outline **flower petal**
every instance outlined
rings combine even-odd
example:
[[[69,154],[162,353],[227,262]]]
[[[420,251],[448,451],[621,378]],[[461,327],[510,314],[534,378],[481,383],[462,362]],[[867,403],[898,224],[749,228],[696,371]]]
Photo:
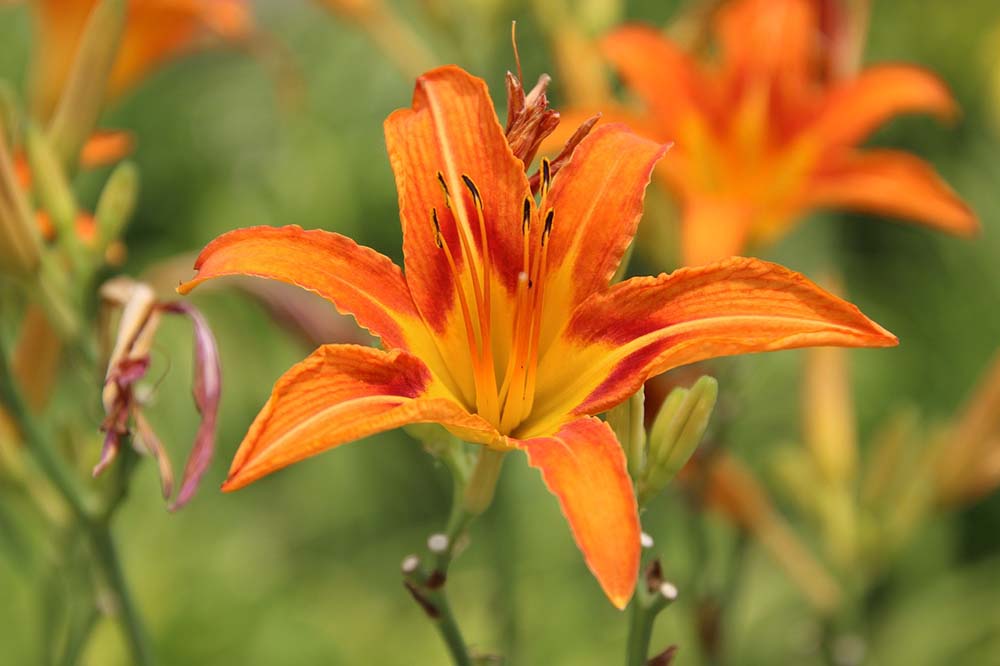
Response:
[[[436,208],[444,237],[452,248],[458,265],[470,260],[461,253],[456,224],[463,226],[468,238],[473,239],[471,264],[481,266],[480,248],[481,237],[473,200],[461,177],[466,174],[475,184],[482,198],[491,259],[502,284],[513,293],[521,265],[523,242],[521,233],[522,203],[530,192],[523,166],[510,149],[484,81],[450,65],[428,72],[417,80],[412,108],[396,110],[384,123],[386,142],[399,193],[399,203],[404,233],[404,252],[407,277],[417,305],[432,329],[443,330],[454,299],[453,281],[443,254],[436,246],[431,211]],[[449,210],[437,173],[443,176],[456,211]]]
[[[218,412],[221,395],[221,366],[216,339],[203,315],[194,307],[184,302],[173,302],[164,307],[167,311],[188,316],[194,328],[194,364],[193,397],[201,419],[194,443],[186,463],[181,486],[177,497],[169,506],[169,511],[176,511],[189,502],[194,495],[214,455]]]
[[[904,113],[923,112],[931,113],[950,120],[957,114],[957,107],[946,84],[932,73],[918,67],[901,65],[882,65],[865,69],[856,77],[829,91],[820,113],[810,125],[809,130],[829,145],[851,145],[862,140],[878,127],[893,117]]]
[[[805,84],[815,63],[815,43],[818,36],[818,22],[812,3],[799,0],[743,0],[728,3],[718,11],[715,28],[720,43],[725,70],[733,77],[732,83],[737,86],[745,84],[747,79],[779,81],[779,85],[796,87]],[[793,88],[784,92],[799,92]]]
[[[979,223],[976,215],[926,162],[906,152],[889,150],[877,150],[864,152],[853,152],[823,167],[814,177],[814,181],[807,191],[811,205],[852,209],[897,217],[922,223],[937,229],[961,235],[971,235],[979,230]]]
[[[741,253],[747,241],[753,216],[750,204],[746,202],[720,200],[703,197],[690,197],[684,204],[681,222],[681,247],[684,266],[698,266],[722,260]]]
[[[490,318],[488,329],[506,331],[512,327],[516,281],[521,270],[524,239],[521,233],[522,206],[530,191],[523,165],[510,149],[484,82],[452,65],[430,71],[418,79],[411,108],[396,110],[384,123],[387,147],[398,190],[407,282],[418,310],[448,356],[448,366],[466,405],[474,402],[472,349],[460,306],[459,289],[463,290],[473,318],[472,329],[478,331],[476,323],[485,313],[486,292],[482,285],[489,284]],[[473,183],[481,199],[491,270],[484,270],[480,222],[471,192],[463,176]],[[508,353],[508,336],[494,336],[491,340],[495,358],[504,359]],[[438,217],[442,238],[454,260],[455,272],[450,268],[447,253],[439,247],[432,212]]]
[[[605,55],[621,75],[629,89],[634,91],[657,119],[663,136],[674,137],[679,134],[681,119],[699,105],[703,93],[700,88],[700,74],[694,61],[672,42],[655,29],[637,24],[618,28],[603,39],[601,47]]]
[[[421,360],[401,350],[385,351],[355,345],[325,345],[284,374],[275,385],[270,399],[252,424],[233,461],[223,491],[235,490],[279,469],[342,444],[408,424],[438,422],[469,441],[489,443],[496,438],[495,429],[479,417],[471,415],[453,401]]]
[[[318,230],[306,231],[297,226],[275,227],[260,226],[235,230],[218,237],[203,250],[195,263],[196,277],[180,286],[177,290],[184,295],[206,280],[229,275],[247,275],[277,280],[293,284],[314,292],[329,300],[343,313],[354,315],[360,325],[380,337],[387,347],[411,350],[425,342],[427,334],[411,298],[403,275],[390,259],[339,234]]]
[[[642,213],[644,194],[654,166],[670,147],[639,137],[622,124],[602,125],[590,133],[575,150],[572,159],[556,176],[548,202],[555,214],[547,260],[551,269],[545,291],[548,330],[543,329],[543,347],[576,306],[592,294],[605,288],[618,266],[635,233]]]
[[[613,604],[620,609],[625,607],[632,595],[637,580],[640,550],[640,531],[637,506],[623,451],[610,426],[596,418],[582,418],[568,423],[552,436],[509,441],[527,453],[530,465],[540,470],[547,487],[557,498],[588,566]]]
[[[680,269],[669,275],[630,279],[584,301],[541,363],[537,397],[532,417],[515,433],[519,438],[549,432],[574,416],[604,412],[633,394],[647,378],[678,366],[720,356],[812,346],[880,347],[896,345],[897,338],[863,315],[857,307],[826,292],[801,275],[780,266],[758,260],[737,257],[705,267]]]

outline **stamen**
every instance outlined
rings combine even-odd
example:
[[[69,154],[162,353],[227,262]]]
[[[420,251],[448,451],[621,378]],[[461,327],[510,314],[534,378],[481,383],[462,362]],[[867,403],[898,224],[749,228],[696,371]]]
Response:
[[[531,207],[531,199],[526,196],[523,203],[522,226],[522,235],[527,236],[530,229]],[[525,248],[527,251],[527,243],[525,243]]]
[[[437,179],[442,190],[444,194],[446,203],[446,207],[450,210],[451,208],[451,199],[450,192],[447,185],[442,172],[438,170],[437,175]]]
[[[486,350],[485,345],[480,344],[482,340],[477,340],[475,331],[472,324],[472,317],[462,280],[449,245],[441,232],[441,228],[436,208],[432,208],[432,219],[435,230],[435,241],[439,248],[443,249],[452,274],[459,300],[473,363],[473,372],[477,406],[481,409],[486,405],[491,405],[496,399],[495,377],[492,378],[492,387],[488,382],[484,382],[486,375],[483,361]],[[489,370],[492,375],[492,364]]]

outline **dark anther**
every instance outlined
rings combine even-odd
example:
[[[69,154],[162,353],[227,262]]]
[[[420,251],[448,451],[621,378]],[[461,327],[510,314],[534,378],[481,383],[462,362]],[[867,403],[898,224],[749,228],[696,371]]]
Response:
[[[541,161],[542,177],[543,186],[547,190],[550,184],[551,180],[551,166],[549,160],[544,157]]]
[[[441,229],[436,208],[432,208],[432,219],[434,227],[435,233],[435,243],[439,249],[443,247],[443,241]]]
[[[544,226],[541,238],[541,243],[543,247],[548,237],[551,233],[552,229],[554,214],[554,210],[550,209],[547,214],[545,218]]]
[[[529,197],[525,197],[523,204],[522,227],[522,234],[526,236],[530,227],[531,205],[531,200]]]
[[[463,174],[461,177],[465,185],[469,190],[477,207],[477,208],[483,209],[483,203],[478,189],[472,179],[467,175]]]

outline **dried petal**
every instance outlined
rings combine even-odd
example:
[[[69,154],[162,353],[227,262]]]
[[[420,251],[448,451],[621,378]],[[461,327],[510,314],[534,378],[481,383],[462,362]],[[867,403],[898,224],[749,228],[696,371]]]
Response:
[[[189,317],[194,327],[194,370],[193,395],[196,407],[202,418],[192,449],[186,464],[178,496],[169,507],[169,511],[176,511],[187,503],[194,495],[201,479],[213,458],[219,402],[221,393],[221,367],[216,340],[207,322],[197,309],[185,302],[173,302],[164,307],[164,311]]]

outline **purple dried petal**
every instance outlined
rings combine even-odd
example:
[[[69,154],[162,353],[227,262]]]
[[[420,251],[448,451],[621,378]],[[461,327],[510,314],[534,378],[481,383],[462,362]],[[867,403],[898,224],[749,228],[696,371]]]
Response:
[[[120,446],[120,434],[116,428],[109,428],[106,433],[102,447],[99,460],[92,470],[92,476],[96,477],[102,473],[113,461],[117,456]]]
[[[168,508],[172,511],[179,509],[191,499],[196,491],[201,478],[207,469],[213,456],[219,403],[221,392],[221,365],[216,341],[207,322],[198,310],[185,302],[173,302],[163,306],[166,312],[188,316],[191,320],[194,328],[194,348],[195,354],[193,392],[195,404],[202,418],[192,449],[186,464],[180,490],[176,499]]]
[[[119,386],[123,388],[128,386],[143,378],[147,374],[150,364],[150,357],[146,355],[136,358],[123,358],[117,365],[114,371],[108,378],[109,381],[115,381]]]
[[[142,443],[142,452],[147,453],[157,462],[163,496],[166,501],[172,496],[174,479],[173,468],[168,455],[159,438],[141,411],[137,409],[134,413],[137,437],[133,439]]]

